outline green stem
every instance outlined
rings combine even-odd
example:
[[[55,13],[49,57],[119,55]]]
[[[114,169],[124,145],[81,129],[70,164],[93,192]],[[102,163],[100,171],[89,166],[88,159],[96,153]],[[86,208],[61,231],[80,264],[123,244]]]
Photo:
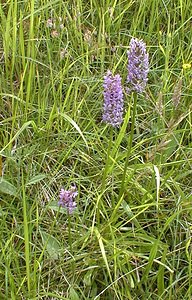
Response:
[[[75,263],[73,254],[74,250],[73,252],[72,241],[71,226],[71,216],[68,211],[68,230],[69,244],[70,252],[72,259],[72,271],[74,275],[75,273]]]
[[[104,171],[102,181],[101,193],[105,192],[104,191],[105,186],[106,184],[106,180],[108,172],[108,171],[110,164],[110,155],[112,146],[113,136],[113,128],[111,125],[110,131],[110,135],[108,147],[107,154],[107,160],[106,162]]]
[[[22,194],[23,206],[23,215],[24,229],[24,233],[25,251],[26,271],[27,277],[27,283],[28,291],[30,294],[31,290],[31,275],[30,258],[30,245],[29,234],[30,236],[29,229],[28,214],[27,201],[25,193],[24,175],[22,171],[22,188],[23,196]]]
[[[133,98],[133,111],[131,121],[131,131],[130,135],[129,144],[127,152],[127,154],[125,162],[123,174],[121,184],[118,200],[120,200],[124,192],[124,189],[126,174],[129,162],[129,160],[131,152],[133,139],[135,123],[136,112],[137,98],[137,94],[135,93],[132,94]]]
[[[71,217],[69,213],[68,214],[68,226],[69,240],[69,244],[71,255],[72,253],[72,242],[71,227]]]
[[[98,200],[97,217],[98,225],[100,222],[100,213],[101,203],[101,199],[105,189],[106,183],[106,179],[108,174],[110,163],[110,155],[112,146],[113,138],[113,128],[111,125],[110,130],[110,134],[108,147],[107,154],[107,160],[105,166],[105,168],[103,174],[101,190],[101,196]]]
[[[126,179],[126,175],[129,162],[130,154],[131,154],[133,138],[135,125],[136,112],[137,98],[137,94],[135,93],[132,94],[133,100],[133,109],[131,121],[131,129],[129,143],[128,147],[127,154],[124,167],[121,184],[120,191],[118,197],[118,207],[122,203],[124,199],[123,194],[124,196],[124,188]],[[130,208],[129,209],[128,217],[133,220],[132,221],[136,227],[143,231],[137,219],[133,218],[134,216]],[[113,217],[113,222],[115,223],[118,216],[114,218]],[[127,203],[125,204],[129,207],[129,206]]]

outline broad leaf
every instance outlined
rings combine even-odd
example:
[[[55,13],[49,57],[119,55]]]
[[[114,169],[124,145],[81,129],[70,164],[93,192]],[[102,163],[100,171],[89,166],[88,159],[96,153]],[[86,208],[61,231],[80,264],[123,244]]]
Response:
[[[6,194],[10,194],[9,195],[17,197],[18,196],[17,193],[17,188],[9,182],[6,180],[2,178],[0,180],[0,191]]]
[[[40,229],[40,233],[41,235],[42,241],[49,255],[52,259],[57,259],[59,258],[60,248],[61,248],[60,245],[59,241],[54,237],[51,235]]]

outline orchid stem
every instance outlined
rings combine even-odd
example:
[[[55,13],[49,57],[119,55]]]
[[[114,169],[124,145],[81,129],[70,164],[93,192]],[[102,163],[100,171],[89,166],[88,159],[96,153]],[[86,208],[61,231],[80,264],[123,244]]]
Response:
[[[130,136],[129,143],[127,151],[127,154],[124,167],[122,178],[120,190],[118,200],[120,200],[122,198],[124,191],[125,182],[126,174],[129,162],[129,160],[131,152],[133,139],[135,123],[136,112],[137,100],[137,95],[136,93],[132,93],[133,103],[133,109],[131,121],[131,131]]]

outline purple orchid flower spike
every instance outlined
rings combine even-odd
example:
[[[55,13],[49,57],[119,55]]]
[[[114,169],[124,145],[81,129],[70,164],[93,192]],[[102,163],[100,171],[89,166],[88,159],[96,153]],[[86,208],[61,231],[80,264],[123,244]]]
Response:
[[[72,187],[68,190],[63,190],[65,189],[61,188],[59,198],[58,205],[63,207],[66,208],[69,214],[72,214],[76,207],[76,203],[74,199],[75,199],[78,194],[76,187],[77,186],[70,186]]]
[[[148,80],[149,64],[149,56],[147,52],[146,51],[146,44],[141,40],[135,39],[137,38],[132,38],[130,44],[130,48],[128,52],[128,73],[127,80],[128,86],[127,91],[128,93],[133,92],[142,93],[144,90],[146,86]]]
[[[121,82],[121,76],[118,74],[114,76],[112,75],[111,71],[108,70],[107,74],[104,77],[104,83],[103,85],[104,89],[103,93],[104,97],[103,116],[103,121],[113,126],[114,127],[119,127],[123,120],[123,94]]]

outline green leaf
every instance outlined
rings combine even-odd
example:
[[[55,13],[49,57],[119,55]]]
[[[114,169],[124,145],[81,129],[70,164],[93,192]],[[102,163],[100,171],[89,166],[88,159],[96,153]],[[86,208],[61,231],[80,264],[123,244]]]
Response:
[[[60,213],[67,214],[67,212],[66,208],[64,208],[60,206],[57,205],[59,204],[55,201],[51,202],[48,206],[48,208],[49,208],[57,212],[59,211]]]
[[[38,175],[37,175],[31,178],[26,185],[28,185],[26,186],[32,185],[37,183],[45,178],[46,178],[46,174],[40,174]]]
[[[69,295],[69,299],[72,300],[80,300],[79,296],[73,287],[70,287]]]
[[[0,154],[2,154],[6,148],[14,142],[14,140],[16,140],[20,135],[23,131],[31,125],[32,125],[34,130],[36,129],[36,125],[34,121],[29,121],[25,123],[22,126],[13,137],[2,149],[0,152]]]
[[[0,180],[0,191],[3,193],[8,194],[12,196],[18,197],[17,191],[18,192],[16,187],[6,180],[2,178]]]
[[[63,214],[67,214],[68,216],[68,212],[66,208],[64,207],[58,206],[58,203],[56,201],[52,201],[48,206],[48,208],[49,208],[57,212],[59,211],[59,212]],[[77,212],[77,208],[76,208],[73,213],[73,215],[76,210]]]
[[[52,259],[57,259],[59,258],[60,250],[61,249],[59,241],[54,237],[51,235],[40,229],[39,228],[42,240],[42,241],[49,255]]]
[[[91,269],[87,271],[84,276],[83,281],[86,286],[91,286],[92,284],[92,279],[93,269]]]
[[[85,143],[85,144],[88,149],[88,144],[80,128],[75,121],[66,114],[64,113],[60,113],[61,116],[66,120],[75,128],[82,138]]]
[[[106,253],[103,241],[103,239],[98,229],[96,227],[94,230],[99,243],[100,248],[103,259],[107,270],[111,281],[112,281],[112,278],[108,262]]]

